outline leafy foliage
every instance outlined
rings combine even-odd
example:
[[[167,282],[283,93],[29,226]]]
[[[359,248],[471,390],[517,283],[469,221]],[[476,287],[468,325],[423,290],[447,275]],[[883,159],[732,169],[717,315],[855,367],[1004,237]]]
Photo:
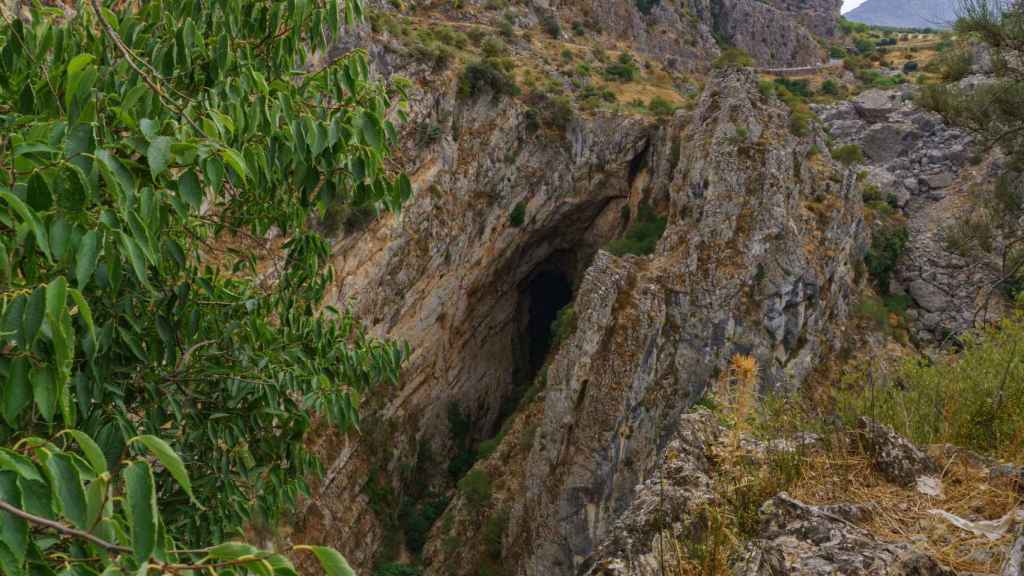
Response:
[[[512,74],[512,67],[509,61],[497,58],[487,58],[481,61],[468,63],[461,76],[459,88],[459,95],[465,98],[476,97],[485,93],[490,93],[496,99],[500,99],[505,96],[515,96],[520,94],[520,90]]]
[[[922,358],[909,360],[895,372],[893,384],[851,391],[840,396],[839,411],[849,421],[866,414],[889,425],[918,444],[950,443],[984,453],[1015,460],[1022,456],[1020,439],[1024,436],[1024,413],[1019,408],[1024,402],[1024,318],[1019,314],[995,326],[966,338],[963,351],[954,358],[941,358],[933,364]]]
[[[667,226],[667,220],[663,217],[658,216],[649,204],[641,204],[636,219],[626,232],[623,238],[611,242],[607,248],[609,252],[617,256],[629,254],[644,256],[652,254],[656,247]]]
[[[909,239],[909,233],[904,225],[892,225],[879,230],[874,234],[870,248],[865,258],[867,269],[881,294],[888,294],[891,276],[895,270],[898,259],[902,254]]]
[[[0,30],[0,282],[2,309],[0,444],[20,446],[24,456],[61,473],[45,477],[62,488],[45,507],[23,500],[26,507],[62,517],[81,528],[104,508],[117,542],[133,542],[135,559],[99,554],[63,541],[33,557],[37,564],[77,557],[90,567],[169,558],[169,538],[198,545],[236,533],[250,520],[273,521],[277,512],[305,490],[305,478],[320,468],[303,445],[314,415],[343,429],[356,426],[362,397],[377,383],[396,380],[404,349],[369,337],[351,316],[320,304],[332,279],[330,246],[311,227],[316,215],[338,204],[369,210],[397,210],[412,191],[407,177],[391,178],[383,165],[397,134],[389,120],[401,94],[370,80],[365,54],[356,51],[332,62],[300,69],[308,52],[325,53],[344,23],[362,17],[359,0],[230,0],[109,4],[81,2],[76,13],[37,7],[30,22],[7,21]],[[65,426],[96,442],[80,458],[39,439]],[[337,573],[347,573],[332,552],[309,549]],[[123,493],[112,478],[125,478],[128,509],[102,495]],[[150,450],[162,465],[154,471],[144,460],[120,461]],[[102,457],[115,464],[107,479],[90,467]],[[154,494],[159,494],[165,513],[154,525]],[[173,445],[182,462],[166,461]]]
[[[745,68],[753,66],[754,62],[752,57],[741,48],[726,48],[714,62],[713,66],[718,69],[731,68]]]
[[[279,552],[265,551],[241,542],[228,542],[194,551],[178,548],[157,505],[158,492],[150,460],[155,459],[165,467],[179,471],[173,475],[180,489],[190,493],[190,480],[178,455],[164,444],[147,437],[134,438],[147,449],[137,457],[119,463],[120,471],[113,471],[97,443],[79,430],[66,430],[54,436],[52,441],[37,437],[27,437],[10,449],[0,447],[0,570],[4,575],[51,574],[50,567],[62,567],[67,574],[186,573],[233,574],[244,573],[289,576],[298,574],[290,560]],[[315,555],[328,575],[347,576],[354,574],[345,559],[334,550],[320,547],[295,546],[290,552],[307,551]]]
[[[864,159],[862,150],[860,146],[856,144],[850,144],[838,147],[832,151],[832,157],[837,161],[847,166],[851,166],[855,164],[862,163]]]

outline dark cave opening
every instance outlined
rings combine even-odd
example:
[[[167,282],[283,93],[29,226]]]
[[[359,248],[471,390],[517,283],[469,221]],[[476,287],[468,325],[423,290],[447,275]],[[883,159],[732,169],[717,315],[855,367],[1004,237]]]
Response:
[[[525,332],[528,373],[527,382],[531,382],[543,366],[553,341],[553,325],[560,311],[572,302],[573,294],[571,282],[565,274],[556,268],[541,270],[527,284],[524,295],[526,300],[528,315]]]

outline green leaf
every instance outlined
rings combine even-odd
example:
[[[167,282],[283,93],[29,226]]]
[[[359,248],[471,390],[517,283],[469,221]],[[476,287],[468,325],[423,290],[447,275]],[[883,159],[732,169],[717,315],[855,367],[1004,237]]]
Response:
[[[99,238],[97,230],[93,229],[87,232],[83,237],[80,244],[76,258],[75,272],[77,285],[80,290],[85,288],[91,279],[96,267],[98,254]]]
[[[36,215],[34,211],[19,198],[6,190],[0,189],[0,198],[2,198],[22,217],[23,221],[29,223],[35,237],[37,247],[43,251],[48,260],[52,262],[46,230],[43,224]]]
[[[142,250],[133,238],[122,232],[120,235],[123,249],[128,253],[130,262],[137,278],[142,285],[152,291],[153,289],[149,282],[147,274],[146,259]]]
[[[12,471],[24,478],[35,481],[42,482],[43,478],[31,460],[11,450],[0,448],[0,469]]]
[[[201,208],[203,200],[203,192],[198,177],[194,171],[190,169],[181,176],[178,180],[178,191],[183,200],[189,204],[193,209],[198,210]]]
[[[60,276],[50,281],[46,288],[46,312],[49,317],[59,321],[63,316],[66,310],[67,282],[63,276]]]
[[[4,542],[0,540],[0,574],[7,576],[22,576],[24,573],[23,563],[19,562],[16,556]]]
[[[382,150],[383,140],[383,131],[379,120],[370,112],[364,111],[359,118],[359,124],[362,136],[365,144],[377,150]]]
[[[134,178],[130,172],[124,167],[120,160],[107,150],[101,150],[96,153],[97,158],[101,161],[101,165],[125,194],[134,194],[136,190]]]
[[[0,511],[0,539],[11,551],[20,563],[24,561],[28,545],[28,522],[9,513]],[[22,510],[23,506],[21,495],[21,491],[17,483],[17,475],[11,471],[0,472],[0,499]]]
[[[195,500],[193,493],[191,483],[187,471],[182,461],[175,451],[163,440],[155,436],[149,435],[141,435],[132,439],[129,443],[141,442],[160,462],[171,474],[193,501],[198,504]]]
[[[243,157],[235,150],[228,148],[222,148],[220,151],[225,162],[244,180],[248,180],[248,171]]]
[[[46,289],[41,286],[37,286],[33,291],[29,298],[25,309],[20,332],[19,333],[19,346],[27,349],[31,347],[34,342],[45,315],[45,299]]]
[[[222,161],[217,156],[211,156],[205,161],[204,174],[214,194],[220,191],[224,176],[225,168]]]
[[[61,217],[57,217],[51,222],[49,234],[52,254],[58,261],[62,260],[67,249],[70,240],[71,226],[65,218]]]
[[[57,406],[57,402],[59,395],[58,384],[50,367],[46,366],[34,367],[30,370],[29,379],[32,385],[34,400],[40,414],[46,422],[51,422]]]
[[[87,434],[78,430],[66,430],[62,433],[67,433],[73,437],[80,447],[96,475],[100,475],[108,471],[108,467],[106,458],[98,444]]]
[[[96,342],[96,336],[94,320],[92,312],[88,302],[79,290],[73,289],[68,289],[69,293],[74,301],[82,320],[85,324],[91,338],[94,343]]]
[[[63,515],[76,527],[80,529],[87,529],[87,508],[85,494],[79,473],[69,456],[62,453],[49,453],[46,459],[46,465],[52,484],[53,494]]]
[[[147,463],[140,461],[135,461],[124,470],[127,492],[127,506],[130,518],[132,546],[135,560],[140,563],[144,562],[149,559],[155,549],[158,526],[158,516],[155,486],[151,469]]]
[[[236,542],[225,542],[215,546],[208,551],[209,558],[216,560],[235,560],[243,557],[256,555],[260,550],[255,547],[246,543]]]
[[[167,169],[171,159],[171,147],[173,140],[168,137],[158,137],[152,141],[147,150],[147,158],[152,177],[154,178],[158,176]]]
[[[355,576],[355,573],[341,554],[332,548],[320,546],[314,546],[298,545],[293,548],[299,550],[311,551],[316,557],[325,573],[329,576]]]
[[[53,197],[49,185],[40,173],[36,171],[29,179],[26,191],[26,200],[29,206],[34,210],[38,212],[43,212],[50,209],[53,204]]]
[[[18,417],[24,408],[32,402],[32,390],[28,379],[29,363],[25,357],[16,357],[11,363],[6,384],[3,391],[3,416],[5,420],[12,428],[16,428]]]

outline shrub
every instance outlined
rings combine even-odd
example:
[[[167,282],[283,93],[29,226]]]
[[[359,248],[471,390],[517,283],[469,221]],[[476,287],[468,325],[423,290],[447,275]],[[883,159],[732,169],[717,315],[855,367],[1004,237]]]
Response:
[[[669,116],[675,113],[676,106],[667,100],[658,96],[652,98],[647,106],[650,111],[657,116]]]
[[[552,325],[552,331],[553,336],[552,345],[552,349],[556,348],[567,339],[575,332],[577,324],[577,316],[573,305],[570,304],[559,311],[558,315]]]
[[[1014,461],[1024,456],[1024,412],[1018,408],[1024,405],[1024,339],[1024,317],[1019,313],[998,325],[967,336],[961,354],[931,362],[924,358],[908,360],[895,371],[892,385],[853,391],[840,396],[839,409],[845,419],[851,421],[864,414],[888,425],[918,444],[950,443],[986,454]]]
[[[474,509],[479,510],[489,504],[492,496],[492,489],[490,477],[484,470],[470,470],[458,483],[458,488],[469,505]]]
[[[543,30],[549,35],[554,38],[559,38],[561,35],[561,26],[556,14],[552,11],[544,11],[540,17],[540,24]]]
[[[907,74],[918,71],[919,67],[918,63],[915,61],[908,61],[903,65],[902,70],[903,74]]]
[[[801,98],[807,98],[811,96],[811,91],[809,81],[805,79],[794,80],[785,78],[779,78],[774,80],[775,84],[783,87],[790,93]]]
[[[623,52],[616,61],[606,66],[605,71],[605,77],[610,80],[616,80],[622,82],[630,82],[635,80],[639,75],[639,69],[632,55],[628,52]]]
[[[743,68],[752,67],[754,62],[748,53],[739,48],[732,47],[723,50],[719,57],[714,61],[713,66],[718,69],[731,68]]]
[[[865,262],[868,272],[874,281],[880,293],[884,295],[888,294],[890,286],[890,278],[896,267],[897,261],[902,254],[909,239],[909,233],[905,225],[896,225],[883,228],[874,234],[870,248],[865,258]]]
[[[830,58],[837,59],[842,59],[846,58],[848,54],[844,47],[838,46],[831,46],[829,50],[829,54]]]
[[[856,144],[848,144],[837,148],[832,151],[832,158],[848,167],[849,167],[855,164],[862,163],[864,159],[862,151],[860,146]]]
[[[519,201],[514,207],[510,214],[509,220],[512,227],[520,227],[525,223],[526,209],[526,205],[525,201]]]
[[[459,95],[465,98],[475,97],[489,91],[495,98],[499,99],[504,96],[514,96],[519,94],[520,90],[510,72],[511,65],[496,59],[487,59],[467,64],[460,80]]]
[[[635,0],[637,8],[641,13],[645,14],[649,14],[652,10],[654,6],[658,4],[659,0]]]
[[[945,52],[939,57],[940,74],[943,80],[947,82],[955,82],[964,78],[970,74],[972,65],[972,58],[970,53],[964,49],[958,49]]]
[[[506,43],[499,38],[492,36],[486,37],[481,45],[481,53],[487,58],[497,58],[506,56],[509,52],[509,49]]]
[[[612,254],[618,256],[629,254],[645,256],[653,253],[667,226],[667,220],[657,215],[649,204],[640,205],[636,220],[630,227],[622,238],[614,241],[608,245],[607,250]]]
[[[820,90],[821,94],[832,96],[840,96],[840,85],[832,79],[828,79],[822,83]]]
[[[508,524],[509,518],[508,509],[502,508],[485,522],[483,529],[483,538],[488,556],[493,560],[500,560],[502,555],[504,538],[504,534]]]
[[[421,576],[422,572],[421,568],[417,566],[404,564],[392,563],[379,566],[373,571],[373,576]]]

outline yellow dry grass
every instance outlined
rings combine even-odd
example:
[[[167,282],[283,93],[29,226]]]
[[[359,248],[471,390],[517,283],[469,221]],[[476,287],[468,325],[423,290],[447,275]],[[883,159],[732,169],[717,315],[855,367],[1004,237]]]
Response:
[[[866,455],[852,447],[846,450],[818,451],[806,455],[799,480],[790,488],[790,495],[806,503],[816,505],[849,504],[866,504],[873,508],[872,519],[862,527],[881,541],[894,542],[910,542],[916,548],[955,570],[963,572],[998,573],[1014,536],[1013,531],[996,541],[964,531],[929,511],[939,509],[970,520],[996,520],[1023,504],[1010,478],[991,479],[987,470],[961,457],[932,453],[943,467],[941,497],[934,497],[889,483],[881,478]]]

